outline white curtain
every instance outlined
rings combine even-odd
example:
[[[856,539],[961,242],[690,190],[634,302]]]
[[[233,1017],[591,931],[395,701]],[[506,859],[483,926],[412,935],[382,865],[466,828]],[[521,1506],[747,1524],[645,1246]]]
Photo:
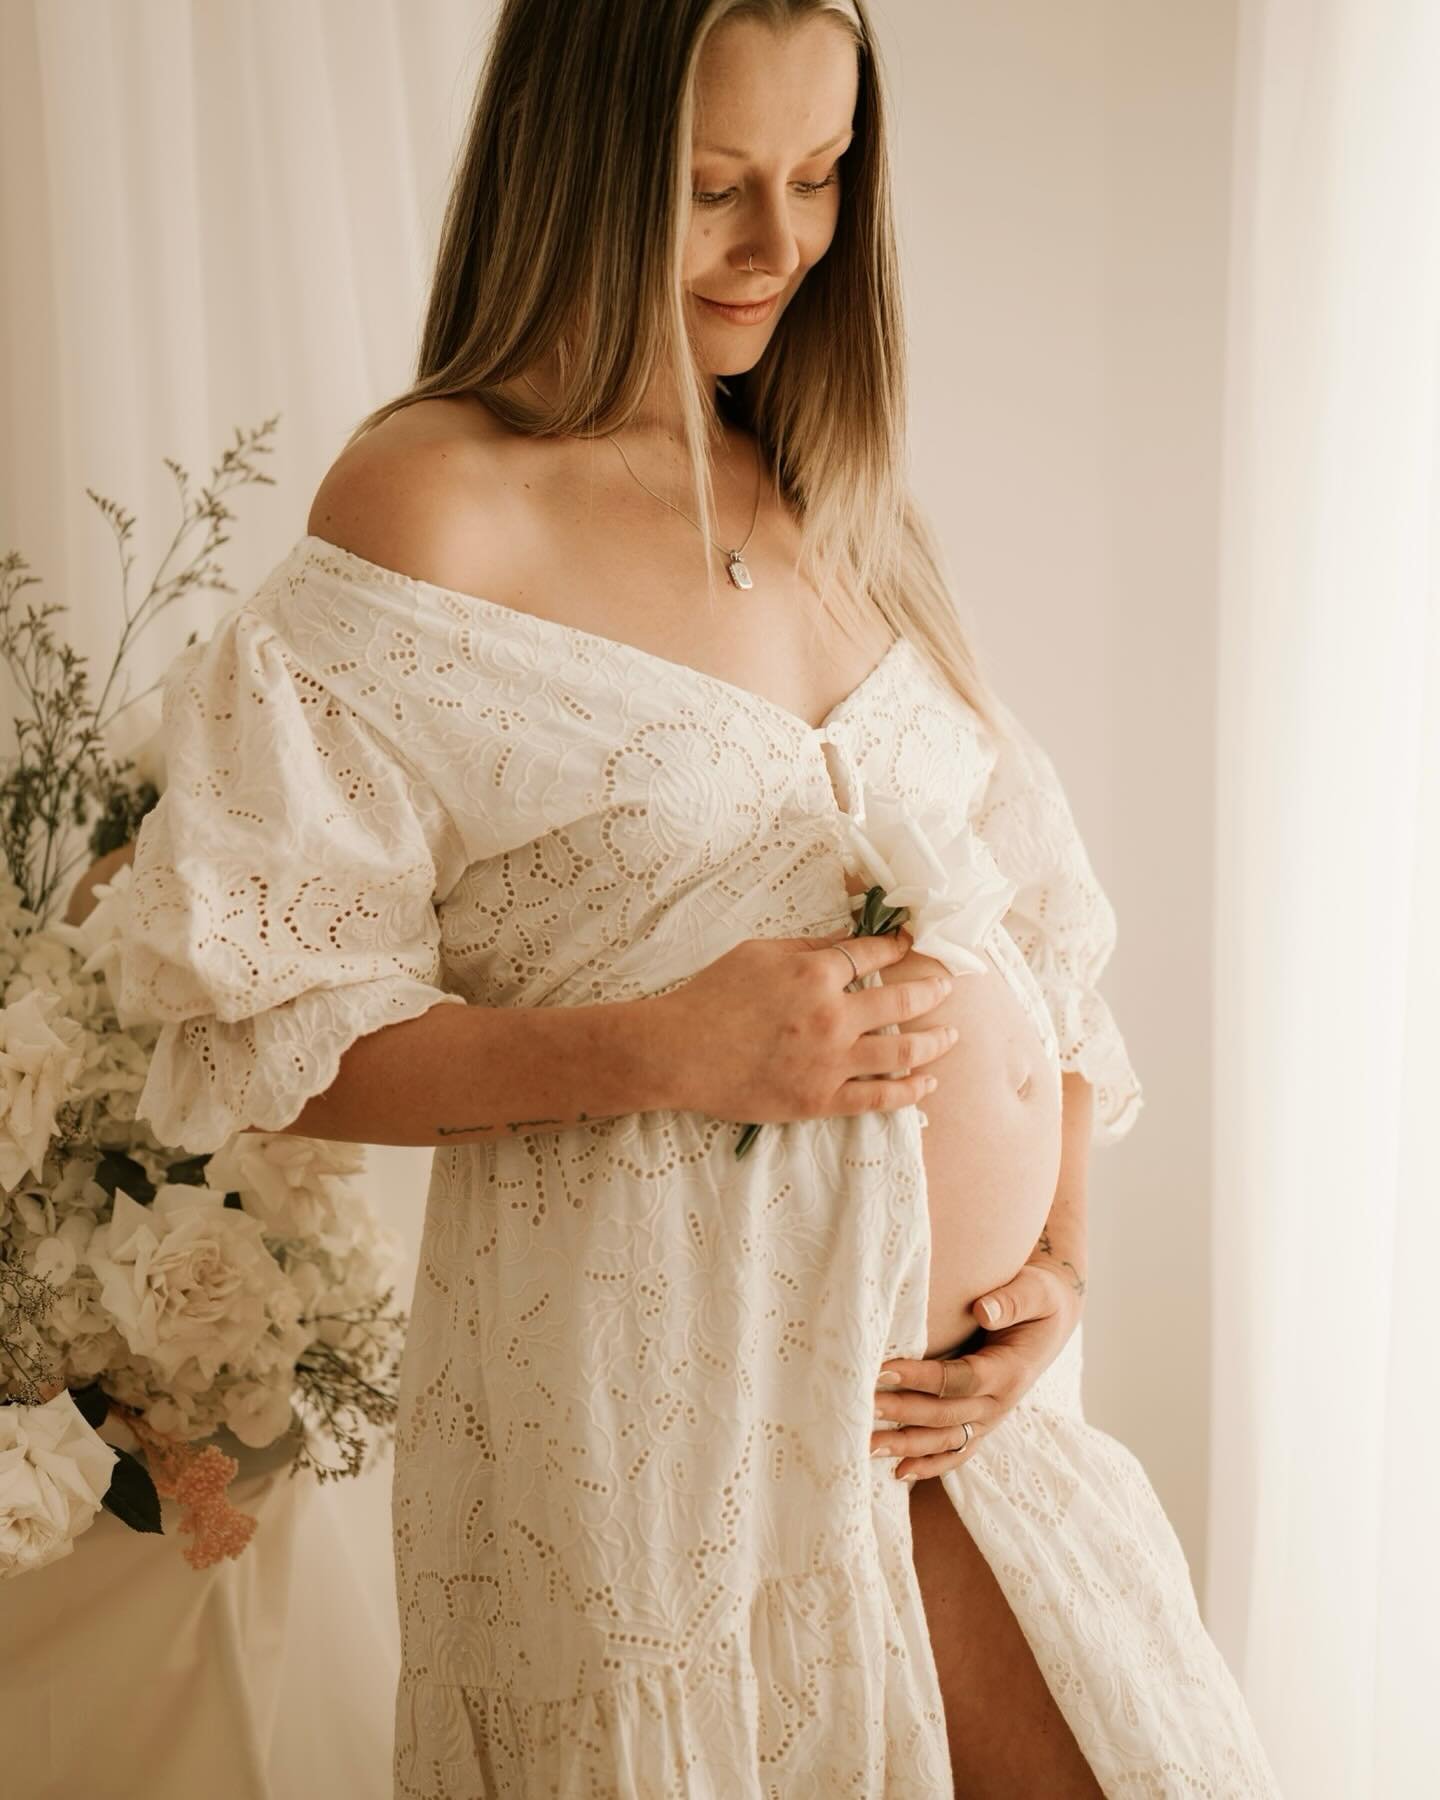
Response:
[[[26,591],[33,603],[64,602],[56,632],[87,658],[97,695],[124,620],[112,530],[85,492],[88,487],[136,515],[128,605],[133,613],[183,513],[165,457],[184,466],[193,498],[238,432],[249,435],[278,414],[271,455],[255,459],[276,485],[231,488],[231,539],[217,554],[234,594],[190,596],[160,617],[129,660],[132,693],[154,683],[191,631],[205,636],[304,530],[309,503],[325,470],[363,412],[409,384],[451,162],[460,140],[494,9],[486,0],[0,0],[0,552],[18,549],[43,583]],[[86,1612],[71,1641],[72,1664],[15,1648],[34,1637],[0,1594],[0,1715],[7,1759],[0,1787],[32,1799],[169,1794],[100,1725],[106,1692],[76,1709],[87,1683],[107,1683],[112,1712],[127,1721],[127,1742],[167,1742],[177,1783],[186,1764],[162,1701],[179,1688],[125,1677],[136,1645],[150,1641],[126,1625],[132,1594],[148,1593],[150,1640],[171,1629],[162,1654],[181,1680],[187,1663],[223,1660],[225,1620],[256,1619],[264,1641],[254,1670],[213,1668],[183,1690],[205,1719],[189,1721],[186,1744],[209,1736],[207,1788],[216,1800],[389,1800],[392,1709],[400,1655],[389,1536],[390,1461],[355,1481],[287,1488],[263,1501],[262,1529],[240,1562],[197,1576],[172,1537],[168,1558],[106,1519],[58,1566],[40,1598]],[[409,1299],[430,1167],[430,1152],[380,1147],[369,1151],[368,1191],[408,1248],[401,1299]],[[52,1715],[66,1724],[53,1743],[39,1721]]]
[[[1434,1694],[1440,1593],[1440,1356],[1435,1333],[1436,1203],[1440,1196],[1440,478],[1440,8],[1431,0],[1241,0],[1225,451],[1217,777],[1215,1284],[1230,1324],[1214,1341],[1208,1620],[1244,1688],[1286,1792],[1308,1800],[1419,1800],[1440,1782],[1440,1710]]]

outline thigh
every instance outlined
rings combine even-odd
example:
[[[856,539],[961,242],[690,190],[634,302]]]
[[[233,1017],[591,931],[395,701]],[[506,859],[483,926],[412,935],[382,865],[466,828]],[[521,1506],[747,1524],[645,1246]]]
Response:
[[[915,1481],[910,1498],[913,1554],[943,1696],[957,1800],[1103,1800],[1103,1793],[1053,1698],[1001,1588],[937,1477]]]

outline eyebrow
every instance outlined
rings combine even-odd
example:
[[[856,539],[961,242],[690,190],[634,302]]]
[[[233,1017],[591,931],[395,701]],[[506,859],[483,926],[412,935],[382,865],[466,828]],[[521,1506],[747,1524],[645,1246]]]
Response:
[[[825,143],[810,152],[801,160],[810,160],[821,155],[848,137],[853,136],[853,128],[847,128]],[[741,160],[745,158],[746,152],[739,149],[709,145],[697,146],[701,153],[728,157]]]

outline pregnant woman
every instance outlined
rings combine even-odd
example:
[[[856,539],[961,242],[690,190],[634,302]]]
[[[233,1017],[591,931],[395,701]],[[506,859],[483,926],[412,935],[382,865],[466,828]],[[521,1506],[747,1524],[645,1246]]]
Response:
[[[321,484],[303,537],[207,642],[183,650],[166,683],[168,789],[139,832],[122,975],[126,1004],[165,1022],[138,1108],[170,1142],[205,1153],[242,1128],[435,1148],[395,1451],[394,1530],[403,1641],[395,1768],[397,1795],[849,1800],[1275,1794],[1243,1702],[1199,1618],[1181,1550],[1136,1459],[1083,1420],[1079,1392],[1086,1158],[1133,1123],[1141,1093],[1096,982],[1115,927],[1046,754],[986,690],[902,475],[905,377],[880,73],[865,8],[842,0],[506,0],[456,174],[413,387],[364,421]],[[934,848],[940,875],[909,936],[851,936],[852,905],[897,837]]]

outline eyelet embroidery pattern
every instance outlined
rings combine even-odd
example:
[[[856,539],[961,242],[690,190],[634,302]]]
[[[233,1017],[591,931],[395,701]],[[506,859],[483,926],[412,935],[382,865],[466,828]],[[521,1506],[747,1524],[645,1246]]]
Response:
[[[711,1794],[737,1800],[931,1800],[952,1788],[943,1710],[909,1545],[908,1489],[868,1455],[875,1371],[887,1357],[923,1354],[930,1249],[920,1119],[910,1110],[769,1127],[747,1160],[730,1155],[734,1126],[693,1113],[648,1112],[570,1130],[436,1150],[403,1372],[393,1522],[404,1659],[397,1703],[395,1791],[422,1800],[559,1793],[643,1800]],[[1020,891],[992,952],[1053,1054],[1097,1082],[1097,1141],[1133,1123],[1140,1089],[1095,983],[1115,928],[1047,761],[997,752],[973,715],[902,639],[818,728],[740,688],[611,641],[402,576],[307,536],[166,680],[169,786],[138,841],[121,972],[124,1000],[165,1025],[137,1110],[171,1141],[205,1151],[248,1122],[277,1130],[329,1083],[354,1038],[434,1004],[575,1005],[666,992],[747,936],[827,934],[850,918],[835,816],[853,772],[897,794],[963,805]],[[1276,1792],[1235,1687],[1200,1622],[1181,1551],[1140,1464],[1081,1414],[1078,1337],[946,1487],[989,1557],[1107,1794],[1268,1796]]]

